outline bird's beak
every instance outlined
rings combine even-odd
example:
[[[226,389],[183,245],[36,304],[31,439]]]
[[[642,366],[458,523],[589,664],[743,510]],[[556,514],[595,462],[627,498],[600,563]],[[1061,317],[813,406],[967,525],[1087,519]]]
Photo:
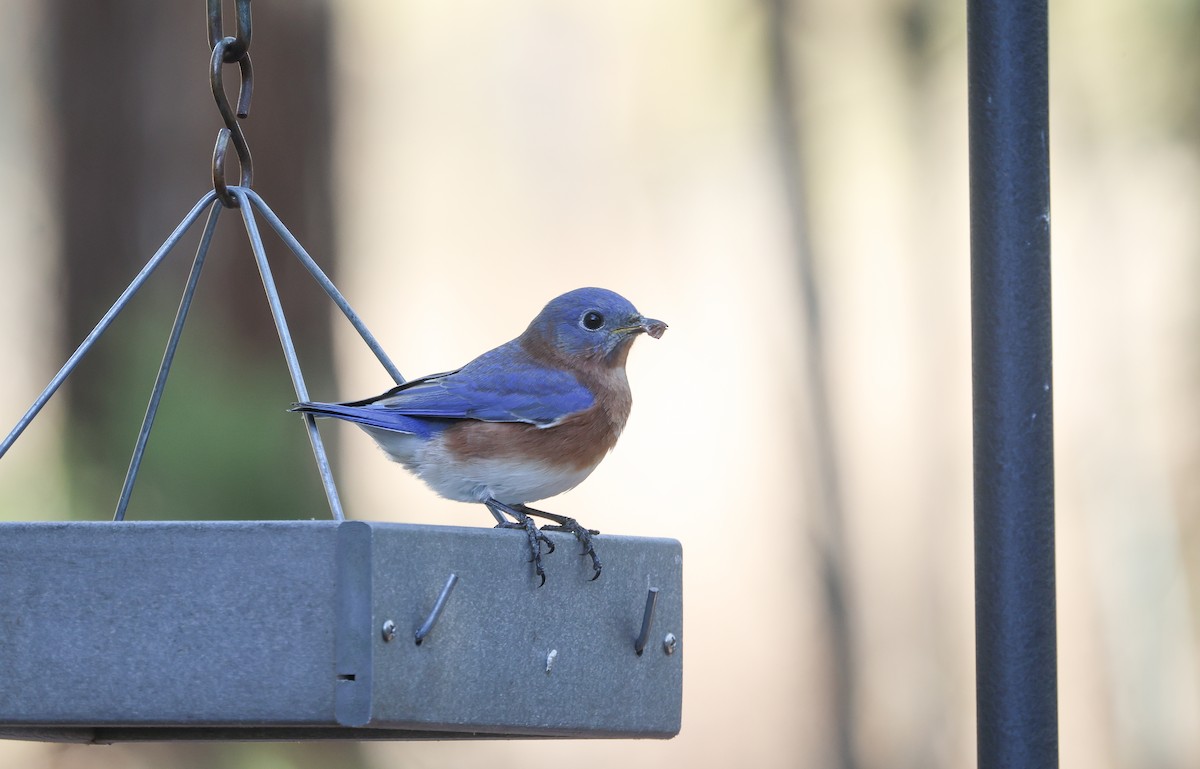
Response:
[[[631,325],[621,327],[616,330],[623,332],[642,333],[643,332],[656,339],[661,338],[669,326],[664,322],[659,320],[638,316]]]

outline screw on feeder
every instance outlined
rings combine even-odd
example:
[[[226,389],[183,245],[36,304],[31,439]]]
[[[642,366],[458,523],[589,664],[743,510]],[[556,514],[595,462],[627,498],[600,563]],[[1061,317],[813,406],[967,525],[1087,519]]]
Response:
[[[638,656],[642,655],[648,641],[652,625],[659,591],[658,588],[652,587],[648,589],[640,633],[635,641],[634,648],[635,652]]]
[[[397,631],[397,627],[394,621],[388,618],[383,624],[381,630],[381,635],[384,642],[391,642],[395,637]]]
[[[252,185],[253,171],[251,154],[238,120],[247,117],[253,90],[253,74],[249,50],[251,39],[251,23],[250,0],[235,0],[236,17],[236,36],[223,36],[222,9],[221,0],[208,0],[208,35],[212,53],[210,64],[210,79],[213,95],[225,126],[219,131],[213,155],[212,170],[214,188],[225,207],[238,207],[238,199],[229,191],[225,178],[225,165],[228,143],[232,139],[238,158],[240,169],[240,186],[248,188]],[[223,65],[237,63],[240,69],[239,95],[236,112],[232,110],[224,91]]]
[[[666,654],[671,655],[676,651],[677,641],[677,637],[672,633],[667,633],[663,641],[663,649]]]
[[[449,596],[458,581],[457,573],[451,573],[432,609],[425,621],[414,635],[416,645],[420,645],[429,633],[442,612]]]

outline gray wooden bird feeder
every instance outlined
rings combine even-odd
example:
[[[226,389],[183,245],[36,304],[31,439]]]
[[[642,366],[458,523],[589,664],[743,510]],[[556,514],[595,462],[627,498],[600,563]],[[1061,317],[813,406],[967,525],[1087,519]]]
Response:
[[[675,540],[604,536],[604,577],[594,582],[587,558],[557,572],[542,588],[528,567],[527,535],[521,531],[346,521],[315,421],[303,416],[333,517],[328,521],[128,522],[124,517],[175,352],[220,213],[226,207],[241,212],[299,401],[309,399],[256,221],[259,213],[335,302],[397,383],[404,379],[347,301],[259,195],[251,190],[251,157],[237,119],[247,114],[251,89],[249,0],[237,1],[237,35],[223,36],[220,0],[208,0],[212,85],[225,125],[218,137],[213,163],[214,189],[203,196],[76,350],[0,445],[0,459],[201,214],[207,218],[112,522],[0,523],[0,738],[85,742],[229,739],[271,740],[532,737],[671,737],[680,730],[682,692],[682,550]],[[242,80],[236,115],[224,96],[223,65],[239,64]],[[231,137],[239,159],[241,185],[225,184],[225,152]],[[578,546],[570,534],[549,533],[566,554]]]

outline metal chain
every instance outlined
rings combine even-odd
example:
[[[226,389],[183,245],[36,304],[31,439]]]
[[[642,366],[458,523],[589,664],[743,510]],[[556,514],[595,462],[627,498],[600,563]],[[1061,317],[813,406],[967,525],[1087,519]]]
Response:
[[[238,201],[225,182],[225,164],[228,145],[232,137],[240,168],[240,186],[247,188],[252,186],[253,170],[251,154],[238,120],[247,118],[253,90],[253,74],[249,52],[252,34],[250,0],[234,0],[236,17],[236,36],[223,36],[222,0],[208,0],[208,36],[212,52],[210,63],[210,79],[213,95],[225,126],[219,130],[213,155],[212,172],[214,189],[224,206],[231,208],[238,207]],[[224,90],[223,75],[224,64],[239,64],[240,76],[239,94],[236,113],[231,108]]]

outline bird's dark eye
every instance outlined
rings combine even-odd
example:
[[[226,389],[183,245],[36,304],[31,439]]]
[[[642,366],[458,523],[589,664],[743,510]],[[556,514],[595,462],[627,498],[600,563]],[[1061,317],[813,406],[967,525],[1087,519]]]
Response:
[[[595,331],[602,327],[604,322],[604,318],[602,314],[593,310],[584,314],[581,321],[584,328],[590,331]]]

